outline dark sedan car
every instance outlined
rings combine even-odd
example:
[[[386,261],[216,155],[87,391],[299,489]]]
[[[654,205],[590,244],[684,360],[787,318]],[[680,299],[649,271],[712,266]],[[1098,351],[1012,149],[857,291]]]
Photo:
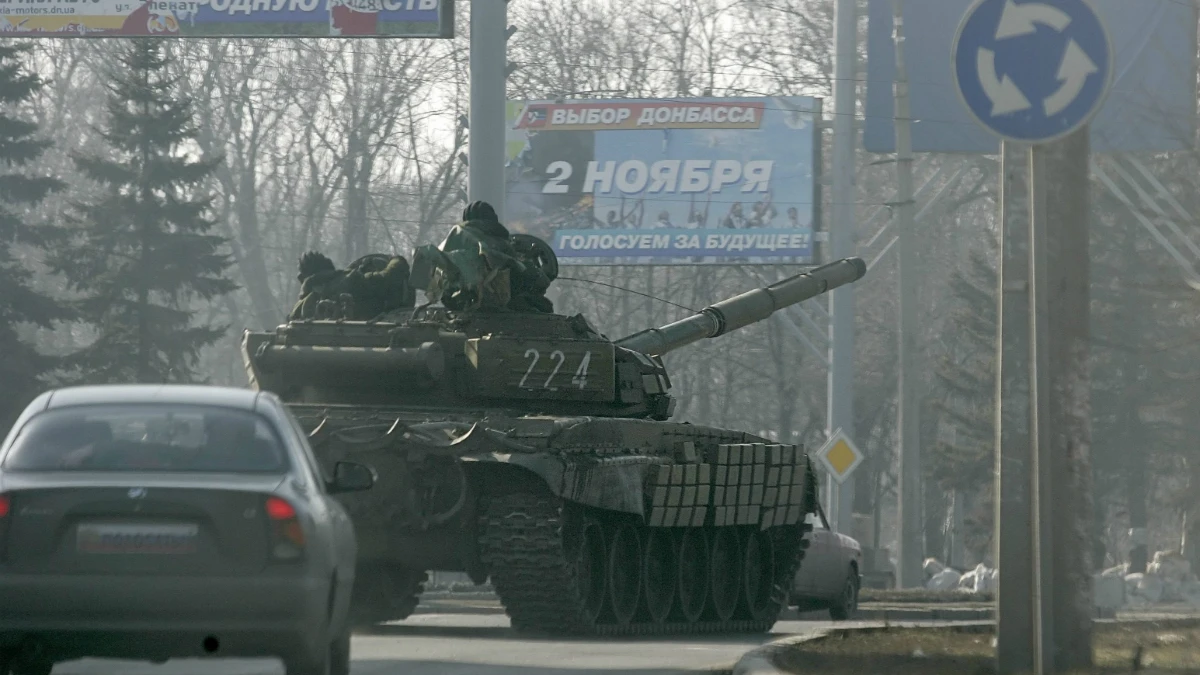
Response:
[[[48,674],[55,662],[85,657],[127,658],[162,661],[175,657],[280,657],[291,675],[345,675],[349,669],[348,611],[358,546],[350,518],[330,494],[371,488],[373,470],[360,464],[339,463],[332,478],[323,475],[300,426],[275,395],[240,389],[174,385],[72,387],[44,393],[28,406],[0,447],[0,674]]]
[[[828,609],[831,619],[839,621],[851,618],[857,609],[859,591],[861,587],[862,554],[860,545],[854,538],[831,531],[822,508],[818,505],[817,514],[810,516],[813,529],[809,536],[810,543],[800,567],[794,578],[791,596],[791,604],[801,611]]]

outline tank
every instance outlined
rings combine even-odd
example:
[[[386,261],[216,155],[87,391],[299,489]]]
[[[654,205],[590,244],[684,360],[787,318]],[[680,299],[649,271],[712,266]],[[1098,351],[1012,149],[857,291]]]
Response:
[[[358,625],[404,619],[416,608],[428,570],[466,572],[475,583],[491,582],[515,629],[524,633],[614,635],[768,631],[777,619],[807,544],[806,515],[816,509],[817,489],[813,467],[804,448],[733,429],[670,421],[676,404],[661,356],[700,340],[715,338],[764,319],[776,311],[864,277],[864,261],[849,257],[719,302],[681,320],[611,341],[581,316],[529,311],[478,311],[429,306],[396,309],[368,321],[297,319],[268,332],[244,332],[242,350],[251,386],[281,396],[326,468],[343,459],[373,466],[378,480],[371,491],[338,496],[355,523],[360,549],[353,612]],[[412,274],[428,279],[415,253]]]

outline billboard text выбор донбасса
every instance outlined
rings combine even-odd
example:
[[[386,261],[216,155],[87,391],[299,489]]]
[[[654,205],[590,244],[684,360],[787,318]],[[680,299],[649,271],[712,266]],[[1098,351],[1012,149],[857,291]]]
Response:
[[[510,230],[537,235],[549,241],[564,264],[720,264],[746,261],[812,264],[817,138],[814,122],[819,114],[819,100],[807,97],[762,98],[626,99],[509,102],[505,218]]]
[[[0,0],[0,32],[22,37],[337,37],[370,36],[453,38],[453,0]]]

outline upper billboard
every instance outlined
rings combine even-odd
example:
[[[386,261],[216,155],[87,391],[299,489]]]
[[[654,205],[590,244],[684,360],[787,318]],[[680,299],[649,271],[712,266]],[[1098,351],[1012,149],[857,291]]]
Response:
[[[510,102],[508,109],[507,186],[504,220],[512,231],[532,233],[549,241],[563,264],[727,264],[749,262],[812,264],[815,190],[814,170],[819,148],[814,122],[820,115],[820,100],[808,97],[645,99],[604,99]]]
[[[426,38],[450,38],[454,36],[453,0],[0,0],[0,32],[28,37],[111,37],[134,36],[177,37],[351,37],[360,36]]]

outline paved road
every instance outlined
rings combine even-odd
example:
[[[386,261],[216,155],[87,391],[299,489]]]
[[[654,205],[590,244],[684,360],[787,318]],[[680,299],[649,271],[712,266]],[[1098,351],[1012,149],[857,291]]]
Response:
[[[552,641],[522,639],[513,633],[504,614],[479,611],[472,613],[427,613],[414,615],[404,622],[380,628],[375,634],[354,636],[352,675],[590,675],[615,672],[624,675],[669,675],[727,668],[746,651],[767,640],[829,627],[831,622],[786,620],[779,622],[770,636],[710,636],[666,641],[661,639]],[[53,675],[283,675],[282,666],[275,660],[208,661],[180,660],[157,666],[134,662],[87,660],[58,664]]]
[[[352,675],[579,675],[679,675],[700,673],[728,668],[746,651],[764,642],[790,635],[807,634],[831,628],[882,624],[877,620],[830,623],[825,613],[810,613],[802,620],[789,610],[768,636],[709,636],[677,639],[535,640],[516,636],[494,598],[465,596],[429,598],[409,620],[380,628],[371,634],[354,636]],[[134,662],[88,660],[59,664],[53,675],[283,675],[283,667],[275,660],[204,661],[183,659],[158,666]],[[945,621],[901,621],[892,625],[949,624]]]

